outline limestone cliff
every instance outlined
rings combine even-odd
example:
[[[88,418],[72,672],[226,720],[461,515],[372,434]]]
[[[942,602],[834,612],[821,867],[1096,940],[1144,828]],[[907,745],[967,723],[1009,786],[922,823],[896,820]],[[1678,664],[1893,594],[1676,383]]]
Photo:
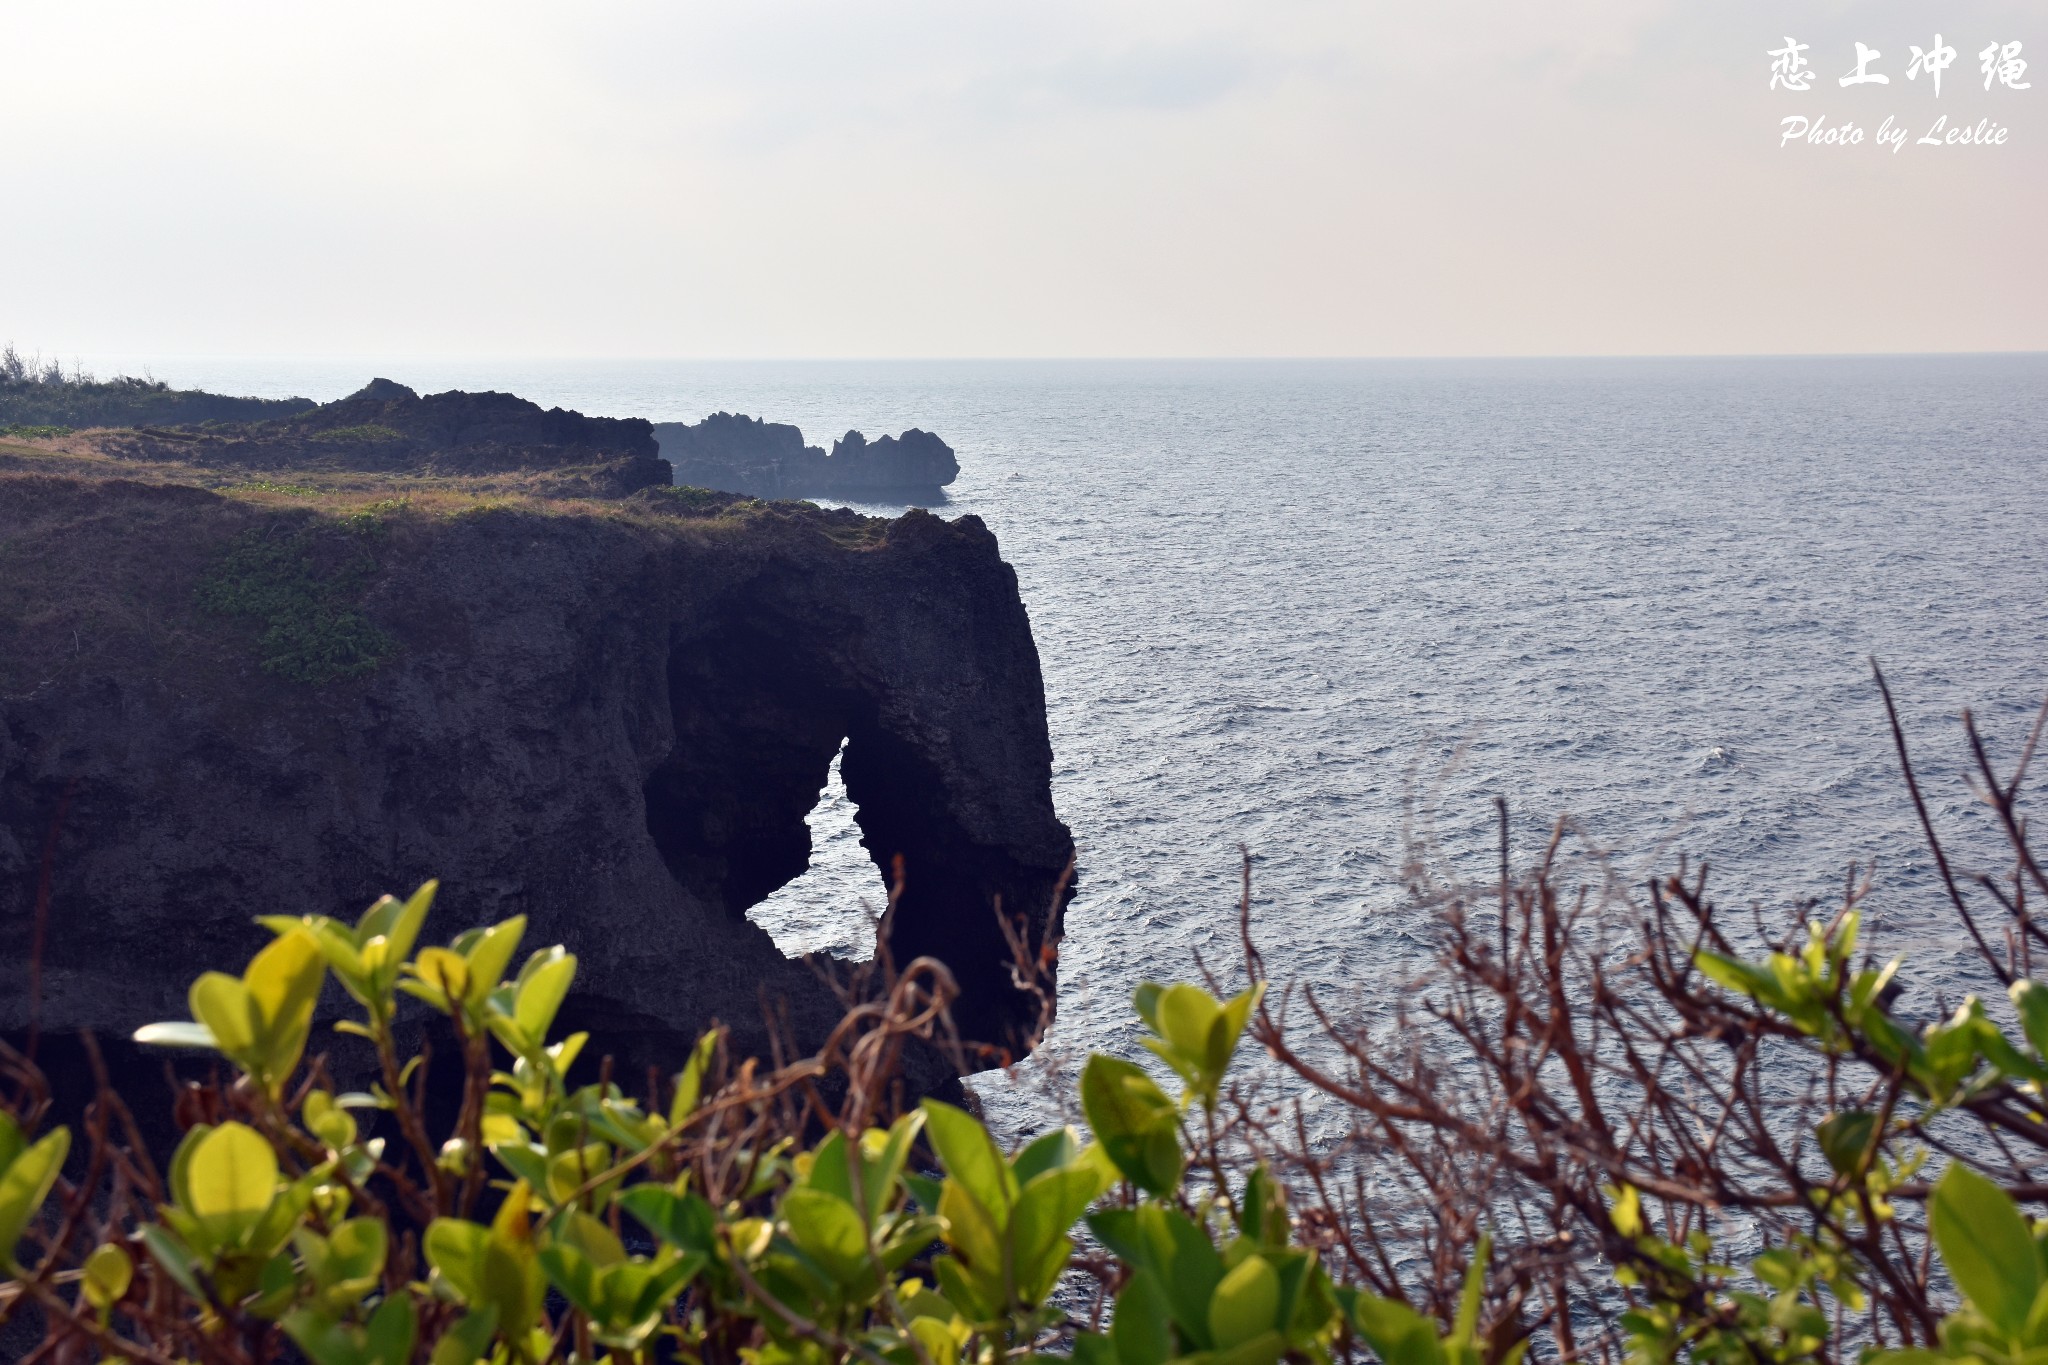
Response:
[[[266,938],[249,920],[262,912],[356,914],[378,893],[444,880],[430,936],[523,912],[532,946],[563,942],[583,960],[568,1023],[594,1029],[625,1066],[675,1065],[681,1041],[717,1015],[758,1046],[763,998],[786,999],[798,1032],[815,1034],[837,1011],[806,968],[786,961],[743,911],[806,868],[809,811],[844,740],[843,775],[878,870],[901,858],[907,884],[894,926],[894,953],[944,958],[967,989],[959,1020],[968,1036],[1004,1042],[1030,1013],[1009,983],[995,904],[1044,936],[1073,842],[1054,812],[1040,665],[1014,575],[981,522],[912,512],[895,520],[649,490],[621,503],[464,500],[449,494],[339,506],[261,490],[230,495],[173,482],[109,478],[103,452],[0,461],[0,873],[0,1031],[25,1027],[38,884],[50,888],[40,1003],[44,1029],[120,1034],[152,1019],[184,1017],[186,984],[203,969],[239,967]],[[265,624],[205,608],[246,598],[319,640],[359,612],[382,644],[362,670],[318,685],[265,670]],[[285,590],[220,579],[230,572],[286,574]]]

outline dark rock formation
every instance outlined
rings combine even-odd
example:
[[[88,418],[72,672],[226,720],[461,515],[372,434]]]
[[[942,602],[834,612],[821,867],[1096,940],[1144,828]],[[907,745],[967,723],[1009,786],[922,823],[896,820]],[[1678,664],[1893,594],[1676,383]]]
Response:
[[[948,486],[958,477],[959,467],[952,448],[934,434],[913,428],[896,437],[885,436],[870,444],[858,430],[850,430],[835,443],[827,464],[827,475],[837,491],[852,492],[887,489]]]
[[[1043,935],[1073,843],[1050,803],[1050,753],[1037,655],[1015,577],[981,522],[912,512],[891,522],[789,505],[722,507],[651,489],[606,513],[482,508],[462,515],[392,512],[369,542],[320,513],[226,498],[196,488],[0,473],[0,544],[38,572],[0,603],[0,1031],[25,1028],[37,884],[47,868],[51,890],[41,1005],[45,1034],[91,1027],[107,1038],[154,1019],[185,1018],[187,983],[206,968],[238,969],[268,936],[249,921],[262,912],[357,914],[378,894],[442,878],[430,939],[520,912],[531,916],[528,947],[564,942],[583,962],[567,1022],[594,1029],[631,1078],[644,1063],[674,1068],[687,1038],[714,1015],[759,1047],[762,994],[788,1000],[797,1032],[815,1038],[838,1011],[805,967],[787,962],[743,911],[806,868],[810,810],[844,739],[843,775],[878,869],[901,857],[906,880],[892,939],[898,960],[929,952],[949,962],[967,991],[959,1019],[967,1036],[1007,1042],[1032,1011],[1008,982],[995,902]],[[355,536],[377,559],[360,605],[398,649],[369,677],[315,687],[262,673],[248,624],[199,612],[197,585],[249,536]],[[445,402],[365,391],[351,420],[449,422],[442,439],[519,444],[494,395]],[[559,447],[583,430],[542,414]]]
[[[273,421],[170,429],[148,427],[101,438],[99,448],[119,458],[258,470],[349,471],[457,477],[518,472],[535,475],[532,491],[571,496],[617,496],[673,481],[669,463],[660,459],[650,426],[645,420],[595,418],[559,408],[547,409],[508,393],[451,391],[422,397],[406,386],[380,378],[349,397]]]
[[[844,497],[853,498],[932,494],[955,481],[960,469],[952,449],[936,435],[917,429],[870,443],[859,431],[850,431],[835,444],[829,455],[818,447],[804,445],[801,431],[794,426],[719,411],[696,424],[660,423],[652,429],[661,450],[675,466],[677,484],[773,498]]]

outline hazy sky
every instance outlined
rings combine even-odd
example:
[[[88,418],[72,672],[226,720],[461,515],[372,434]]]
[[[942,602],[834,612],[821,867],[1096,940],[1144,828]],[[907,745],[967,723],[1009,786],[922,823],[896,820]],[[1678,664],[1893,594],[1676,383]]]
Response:
[[[747,0],[743,3],[243,3],[0,2],[0,338],[69,355],[926,356],[1460,355],[2048,349],[2048,12],[2035,0],[1898,3],[1802,0],[1257,0]],[[1990,42],[2022,41],[2032,89],[1983,88],[1977,52]],[[1780,145],[1780,119],[1796,114],[1866,129],[1859,146]],[[1940,115],[1954,126],[1987,117],[2011,129],[2006,146],[1918,146]],[[1769,90],[1771,58],[1788,34],[1811,46],[1812,90]],[[1938,95],[1907,64],[1939,31],[1957,54]],[[1891,83],[1841,88],[1861,40]],[[1888,115],[1911,132],[1896,154],[1874,143]]]

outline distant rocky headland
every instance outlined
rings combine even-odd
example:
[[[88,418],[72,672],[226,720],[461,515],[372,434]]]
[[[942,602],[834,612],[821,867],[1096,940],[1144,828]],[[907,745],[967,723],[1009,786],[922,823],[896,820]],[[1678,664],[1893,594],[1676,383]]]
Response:
[[[652,430],[662,455],[674,465],[678,484],[774,498],[840,497],[853,499],[932,494],[954,482],[960,470],[953,449],[937,436],[916,428],[871,442],[855,429],[835,441],[830,452],[806,444],[797,426],[719,411],[697,423],[656,423]]]
[[[745,912],[807,867],[810,812],[836,754],[879,878],[904,873],[889,940],[897,960],[934,955],[959,977],[963,1035],[1017,1046],[1038,1007],[1013,987],[997,906],[1041,944],[1060,918],[1073,842],[1053,810],[1040,664],[1014,574],[981,521],[911,512],[894,520],[672,486],[648,423],[584,417],[501,394],[426,395],[381,379],[344,401],[245,418],[65,431],[0,410],[0,1000],[0,1033],[18,1037],[37,1011],[46,1035],[90,1027],[107,1040],[152,1019],[181,1017],[188,982],[261,946],[252,915],[310,912],[355,916],[376,894],[442,878],[446,929],[527,913],[532,943],[564,942],[583,960],[569,1014],[633,1075],[649,1061],[673,1070],[681,1047],[714,1015],[736,1028],[740,1047],[762,1048],[762,994],[782,1000],[798,1034],[830,1026],[841,1006],[804,966],[787,962]]]

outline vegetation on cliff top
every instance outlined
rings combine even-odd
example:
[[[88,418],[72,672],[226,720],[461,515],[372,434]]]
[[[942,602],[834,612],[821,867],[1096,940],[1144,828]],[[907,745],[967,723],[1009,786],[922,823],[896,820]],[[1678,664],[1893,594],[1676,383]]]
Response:
[[[22,355],[11,342],[0,348],[0,427],[57,427],[70,428],[185,424],[212,421],[251,421],[284,416],[313,406],[310,400],[237,398],[196,391],[173,390],[162,381],[125,375],[101,380],[77,367],[67,372],[57,360]]]
[[[245,532],[210,570],[197,588],[197,603],[209,613],[252,620],[259,629],[260,666],[267,673],[314,685],[363,676],[375,670],[397,648],[393,639],[362,613],[362,597],[378,567],[371,545],[381,527],[374,515],[365,513],[337,528],[308,526],[291,529],[274,525]]]
[[[994,1365],[1068,1358],[1080,1365],[1517,1364],[1521,1361],[2034,1365],[2048,1345],[2048,1224],[2020,1210],[2048,1199],[2048,992],[2031,959],[2048,938],[2026,907],[2048,891],[2017,800],[2048,706],[2010,772],[1999,772],[1966,714],[1983,796],[2014,855],[2005,874],[1962,878],[1929,822],[1926,833],[1953,910],[2010,1022],[1975,996],[1925,1021],[1898,1012],[1901,964],[1870,961],[1860,932],[1867,877],[1784,941],[1742,949],[1722,930],[1697,871],[1661,879],[1645,905],[1602,917],[1613,882],[1565,886],[1564,827],[1532,867],[1485,887],[1415,885],[1438,914],[1439,971],[1381,1027],[1350,1021],[1313,990],[1267,987],[1253,929],[1248,860],[1238,922],[1245,987],[1145,984],[1132,1000],[1159,1073],[1116,1057],[1090,1056],[1072,1093],[1093,1134],[1057,1127],[1006,1153],[973,1115],[940,1103],[909,1104],[893,1081],[907,1046],[970,1054],[948,1023],[957,988],[941,962],[876,960],[839,980],[849,1013],[821,1052],[775,1066],[730,1057],[715,1027],[669,1077],[629,1086],[552,1028],[578,966],[560,945],[518,958],[523,917],[422,946],[434,888],[380,902],[353,924],[316,915],[260,915],[272,939],[239,976],[211,972],[192,985],[191,1019],[142,1029],[138,1041],[216,1052],[234,1071],[181,1096],[187,1131],[166,1171],[150,1161],[120,1097],[104,1090],[77,1133],[53,1125],[34,1057],[0,1046],[0,1318],[34,1314],[47,1332],[41,1356],[251,1364],[301,1355],[321,1365],[691,1361],[698,1365]],[[309,1050],[317,1001],[330,975],[358,1009],[337,1027],[369,1041],[381,1080],[348,1094]],[[455,1058],[400,1054],[402,1009],[439,1016],[456,1037]],[[460,1097],[451,1127],[429,1130],[429,1087]],[[1236,1064],[1247,1035],[1268,1060]]]

